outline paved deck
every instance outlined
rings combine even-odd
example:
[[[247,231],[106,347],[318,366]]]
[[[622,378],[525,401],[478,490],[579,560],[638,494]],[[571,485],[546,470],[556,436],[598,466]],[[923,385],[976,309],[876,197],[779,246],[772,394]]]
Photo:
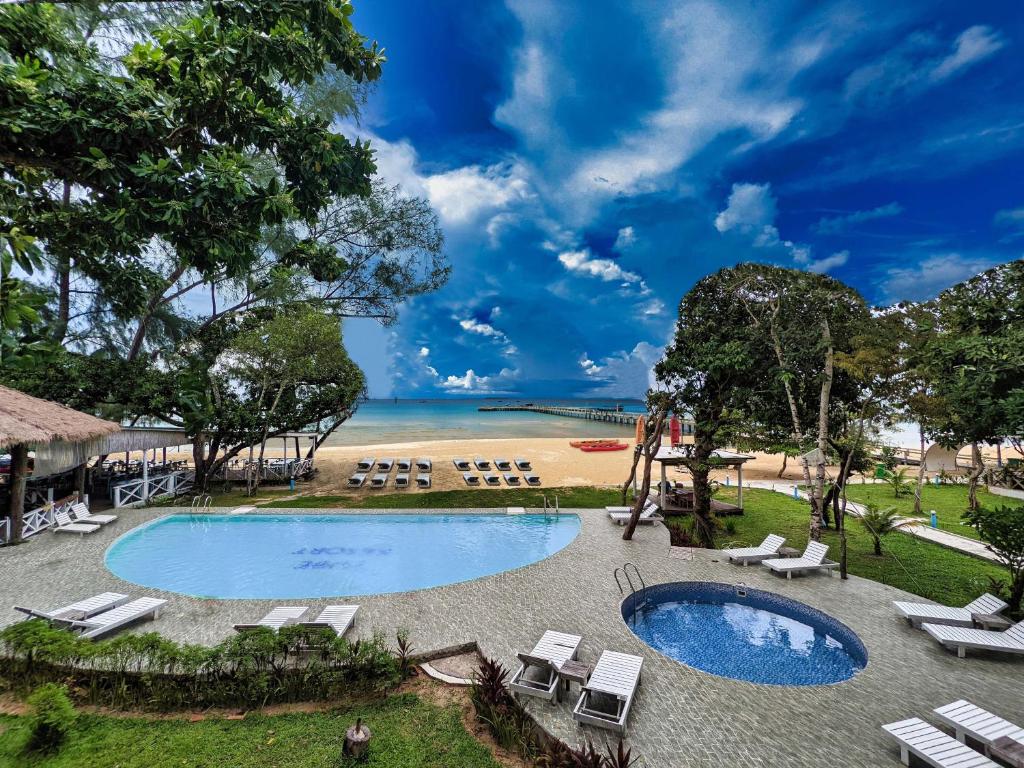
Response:
[[[660,525],[639,529],[633,542],[621,541],[622,529],[610,523],[602,510],[581,510],[581,535],[562,551],[534,565],[474,581],[410,593],[353,598],[362,605],[355,636],[407,626],[419,652],[477,640],[484,653],[512,666],[516,649],[529,649],[546,628],[582,634],[581,659],[593,661],[605,647],[645,657],[642,685],[629,724],[629,745],[642,756],[645,768],[794,765],[811,768],[898,766],[898,752],[880,729],[881,724],[915,716],[929,718],[930,709],[964,697],[1011,720],[1024,721],[1024,658],[979,656],[961,660],[894,616],[889,601],[908,598],[907,593],[853,576],[846,582],[818,574],[786,581],[758,567],[742,568],[723,563],[716,552],[698,551],[691,560],[669,546],[667,529]],[[638,640],[622,621],[612,570],[627,560],[637,563],[649,583],[694,579],[744,583],[787,595],[830,613],[857,631],[870,653],[868,667],[850,681],[830,686],[795,688],[757,685],[711,676],[664,657]],[[43,534],[24,545],[0,551],[0,625],[20,618],[9,606],[15,603],[48,607],[105,590],[159,595],[119,580],[103,567],[103,553],[116,536],[137,524],[174,510],[126,510],[111,529],[83,538]],[[257,619],[274,601],[202,600],[164,592],[170,603],[158,621],[140,626],[139,631],[153,629],[179,641],[213,643],[230,634],[232,623]],[[550,731],[570,742],[591,739],[604,744],[606,732],[574,725],[569,702],[555,707],[532,699],[527,706]],[[337,600],[305,600],[313,609]]]

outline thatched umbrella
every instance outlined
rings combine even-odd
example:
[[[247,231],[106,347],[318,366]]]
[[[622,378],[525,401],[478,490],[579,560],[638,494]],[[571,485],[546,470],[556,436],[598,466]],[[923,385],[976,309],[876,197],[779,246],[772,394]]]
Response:
[[[32,448],[58,441],[78,443],[120,431],[120,426],[116,423],[97,418],[49,401],[33,397],[16,390],[0,386],[0,448],[11,453],[10,541],[20,541],[21,535],[28,453]]]

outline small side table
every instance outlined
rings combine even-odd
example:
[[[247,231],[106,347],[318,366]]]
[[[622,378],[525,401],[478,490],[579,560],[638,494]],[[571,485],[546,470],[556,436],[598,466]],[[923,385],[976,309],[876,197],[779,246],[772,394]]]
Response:
[[[795,558],[801,556],[802,552],[797,549],[792,547],[782,546],[776,551],[780,558]]]
[[[1003,736],[993,741],[989,747],[989,751],[992,756],[997,757],[1013,768],[1024,768],[1024,744],[1008,736]]]
[[[570,660],[562,664],[558,672],[559,680],[563,682],[567,693],[569,692],[571,683],[575,682],[581,687],[586,685],[592,670],[591,666],[577,660]]]
[[[972,613],[971,616],[973,622],[982,629],[996,631],[1004,631],[1012,627],[1013,623],[1004,616],[996,614],[988,614]]]

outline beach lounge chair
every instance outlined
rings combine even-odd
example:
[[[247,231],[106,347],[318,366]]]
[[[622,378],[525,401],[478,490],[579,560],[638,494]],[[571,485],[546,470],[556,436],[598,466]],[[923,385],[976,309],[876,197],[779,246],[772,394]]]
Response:
[[[377,472],[371,479],[371,488],[381,489],[387,485],[388,474],[383,472]]]
[[[537,486],[541,485],[541,479],[538,475],[528,472],[524,472],[523,478],[525,482],[529,485],[533,486]]]
[[[899,743],[902,764],[909,766],[911,755],[936,768],[998,768],[997,764],[926,722],[918,718],[912,718],[885,725],[881,727]]]
[[[84,535],[93,533],[102,527],[97,524],[73,522],[67,511],[61,511],[54,514],[56,525],[52,530],[58,533],[72,533],[80,535]]]
[[[653,524],[663,521],[663,517],[659,513],[659,508],[656,502],[648,500],[640,514],[639,519],[639,524]],[[618,525],[627,525],[632,515],[632,509],[628,507],[624,508],[619,507],[617,508],[608,508],[610,518]]]
[[[338,637],[343,636],[354,623],[359,607],[358,605],[329,605],[323,609],[315,620],[307,622],[298,622],[301,626],[309,628],[328,628],[334,631]]]
[[[947,725],[954,729],[956,740],[973,747],[972,742],[979,744],[985,749],[986,754],[994,741],[1003,738],[1009,738],[1024,744],[1024,728],[983,709],[966,700],[961,699],[934,710],[935,715]]]
[[[416,477],[416,486],[419,488],[431,488],[431,476],[428,474],[418,474]]]
[[[517,475],[507,472],[502,474],[507,485],[512,486],[519,486],[519,478]]]
[[[81,630],[81,637],[94,638],[107,634],[138,620],[146,618],[155,620],[168,600],[149,597],[142,597],[123,604],[106,611],[81,620],[71,622],[71,630]]]
[[[409,474],[406,472],[397,472],[394,483],[396,488],[407,488],[409,485]]]
[[[1014,654],[1024,654],[1024,621],[1020,621],[1003,632],[924,623],[920,626],[941,644],[950,649],[956,648],[959,658],[964,658],[968,648]]]
[[[484,458],[480,457],[475,457],[473,461],[476,468],[480,471],[486,471],[490,469],[490,462]]]
[[[463,472],[471,471],[472,467],[469,460],[461,458],[454,458],[453,463],[458,471]]]
[[[57,620],[70,621],[84,619],[120,606],[129,600],[128,596],[120,593],[112,592],[106,592],[89,598],[83,599],[62,607],[48,611],[37,609],[14,606],[14,609],[31,617],[53,621]]]
[[[399,472],[407,472],[411,471],[413,459],[409,458],[400,458],[396,461],[396,465]]]
[[[640,679],[643,657],[610,651],[603,651],[573,711],[573,718],[579,722],[613,730],[624,736],[627,720]]]
[[[499,486],[501,483],[501,479],[498,475],[491,472],[486,472],[483,476],[484,482],[488,485],[495,486]]]
[[[463,472],[463,478],[466,484],[472,486],[478,486],[480,482],[479,476],[474,475],[470,472]]]
[[[522,472],[525,471],[531,471],[532,469],[531,463],[527,460],[522,458],[515,458],[514,463],[517,469]]]
[[[513,691],[542,698],[552,703],[557,701],[559,684],[558,671],[565,662],[576,658],[581,640],[581,636],[547,630],[529,654],[517,653],[521,665],[509,683],[509,688]]]
[[[776,556],[779,550],[785,542],[785,537],[773,534],[769,534],[760,545],[753,547],[736,548],[723,550],[723,554],[732,562],[741,564],[745,566],[751,563],[758,563]]]
[[[374,466],[376,461],[374,457],[368,457],[360,460],[357,464],[357,470],[365,472],[372,470]]]
[[[495,458],[494,461],[494,465],[496,469],[502,472],[507,472],[511,471],[512,466],[510,460],[501,458]]]
[[[416,467],[419,471],[428,473],[432,471],[432,463],[431,459],[427,458],[421,458],[416,460]]]
[[[762,564],[777,573],[785,573],[787,579],[791,579],[794,573],[801,574],[814,570],[825,570],[831,576],[832,570],[840,564],[824,559],[828,551],[828,546],[819,542],[810,541],[802,555],[798,558],[784,558],[763,560]]]
[[[395,459],[391,458],[382,458],[377,463],[378,470],[385,473],[389,473],[395,463]]]
[[[910,622],[912,626],[920,627],[922,623],[939,624],[954,626],[974,627],[972,614],[997,614],[1005,610],[1007,604],[997,597],[987,593],[961,608],[934,604],[892,601],[896,611]]]
[[[89,524],[106,525],[114,522],[118,519],[118,515],[104,514],[92,514],[86,505],[79,501],[71,506],[69,512],[69,516],[75,521]]]
[[[366,473],[359,472],[353,475],[349,478],[347,483],[348,487],[354,487],[358,488],[364,485],[367,477]]]
[[[306,606],[279,606],[274,608],[256,623],[246,624],[234,624],[235,631],[242,631],[259,627],[267,627],[276,631],[284,626],[296,623],[309,608]]]

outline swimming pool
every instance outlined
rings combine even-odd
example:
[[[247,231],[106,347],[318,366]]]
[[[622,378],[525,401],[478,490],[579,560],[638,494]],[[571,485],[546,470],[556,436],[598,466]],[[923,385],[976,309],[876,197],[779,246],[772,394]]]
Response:
[[[716,675],[763,684],[804,686],[836,683],[850,678],[867,665],[867,651],[857,635],[843,623],[807,605],[770,592],[714,582],[677,582],[651,586],[628,597],[622,604],[622,616],[632,631],[647,644],[664,654],[688,665]]]
[[[305,598],[364,595],[416,590],[478,578],[534,563],[560,551],[577,536],[581,523],[576,515],[432,514],[343,514],[335,515],[169,515],[132,530],[113,543],[104,557],[108,569],[117,576],[135,584],[201,597],[265,599]]]

